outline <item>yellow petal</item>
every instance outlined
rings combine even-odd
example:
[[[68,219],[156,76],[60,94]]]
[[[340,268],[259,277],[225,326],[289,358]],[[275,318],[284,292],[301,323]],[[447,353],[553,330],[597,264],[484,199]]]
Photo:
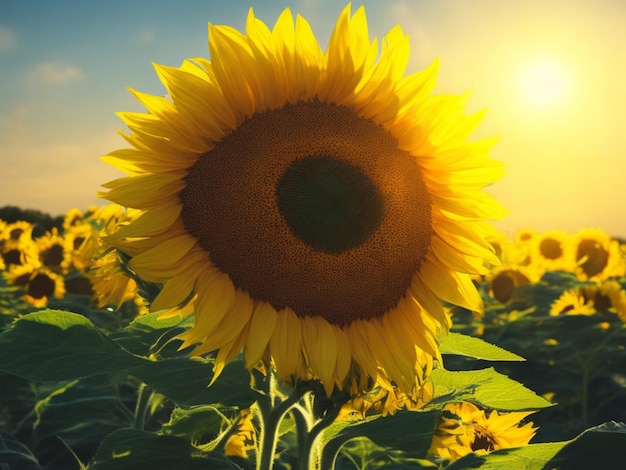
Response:
[[[302,366],[302,337],[300,320],[294,312],[290,309],[286,308],[277,312],[277,318],[275,327],[270,340],[270,347],[275,364],[278,378],[282,380],[286,380]]]
[[[255,306],[250,323],[250,331],[245,345],[244,356],[246,367],[251,368],[256,366],[263,356],[273,333],[277,320],[277,312],[268,302],[260,302]]]

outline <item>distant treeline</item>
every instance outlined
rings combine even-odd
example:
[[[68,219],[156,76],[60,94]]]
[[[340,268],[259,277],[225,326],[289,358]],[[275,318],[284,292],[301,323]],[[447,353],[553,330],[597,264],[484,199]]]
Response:
[[[61,230],[65,216],[62,215],[54,217],[41,211],[32,209],[23,209],[16,206],[5,206],[0,208],[0,219],[8,223],[19,221],[25,221],[34,225],[33,236],[35,237],[43,235],[46,231],[50,231],[54,227]]]

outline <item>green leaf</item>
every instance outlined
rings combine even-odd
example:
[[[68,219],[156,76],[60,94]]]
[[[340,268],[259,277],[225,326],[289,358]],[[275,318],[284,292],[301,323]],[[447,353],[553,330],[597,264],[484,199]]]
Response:
[[[233,361],[225,367],[218,381],[208,387],[214,375],[212,362],[206,360],[178,357],[154,361],[132,354],[81,315],[62,311],[45,310],[27,315],[18,320],[7,330],[0,334],[0,370],[32,381],[62,381],[108,373],[119,372],[134,375],[152,388],[181,405],[191,405],[213,403],[221,403],[228,406],[247,407],[256,400],[256,393],[249,387],[250,375],[241,360]],[[147,321],[134,324],[130,331],[137,332],[142,329],[151,335],[150,322],[155,321],[154,317]]]
[[[221,454],[209,453],[202,453],[184,438],[168,435],[164,435],[131,429],[122,429],[112,433],[103,440],[96,454],[88,466],[88,470],[135,470],[140,468],[151,469],[185,470],[234,469],[241,468]]]
[[[468,371],[450,371],[443,369],[437,369],[433,371],[430,377],[434,385],[435,391],[435,399],[427,407],[431,407],[435,404],[463,401],[468,401],[478,403],[488,408],[506,411],[529,411],[552,406],[552,404],[518,382],[504,375],[497,372],[492,368]]]
[[[446,335],[442,335],[439,339],[441,354],[447,354],[465,356],[477,359],[496,361],[524,361],[525,359],[518,355],[478,338],[453,332],[450,332]]]
[[[563,442],[550,443],[532,444],[523,447],[498,450],[487,455],[481,456],[474,454],[470,454],[458,460],[445,468],[448,470],[462,470],[472,468],[478,468],[484,470],[518,469],[531,470],[542,470],[545,468],[557,468],[552,466],[546,466],[551,460],[563,447],[567,443]],[[592,468],[594,467],[576,467],[574,468]],[[601,468],[620,468],[618,467],[603,467]],[[564,469],[573,467],[559,467]],[[596,455],[596,464],[598,457],[600,456]]]
[[[39,455],[46,453],[52,454],[58,447],[60,437],[70,449],[81,455],[93,455],[99,443],[106,435],[115,430],[132,424],[132,417],[128,409],[120,400],[118,386],[109,375],[102,375],[68,382],[37,403],[35,409],[37,416],[33,431],[33,437],[38,446],[33,450]],[[133,406],[134,402],[127,405]]]
[[[134,369],[130,372],[148,385],[180,405],[192,405],[216,403],[241,408],[248,408],[257,398],[257,394],[250,386],[250,373],[244,366],[242,360],[235,360],[226,365],[219,378],[209,387],[211,381],[213,377],[213,363],[208,360],[181,357],[179,358],[170,358],[157,361],[147,361],[139,367]]]
[[[42,468],[35,457],[25,445],[9,434],[2,431],[0,431],[0,468],[31,470],[42,470]],[[8,464],[8,468],[4,466]]]
[[[626,424],[611,422],[590,428],[568,443],[549,461],[549,468],[592,468],[597,467],[600,462],[603,468],[623,468],[626,461]]]
[[[82,315],[56,310],[44,310],[29,314],[20,318],[8,329],[0,334],[0,370],[34,381],[61,381],[101,374],[127,370],[142,363],[142,359],[126,351],[110,339]]]
[[[567,469],[612,468],[623,468],[626,457],[626,424],[611,422],[590,428],[571,441],[549,443],[533,444],[518,448],[497,450],[485,456],[468,455],[448,466],[445,470],[460,470],[470,468],[479,468],[483,470],[498,470],[506,468],[522,468],[528,470],[557,469]]]
[[[171,414],[169,423],[164,424],[162,429],[163,433],[183,437],[196,445],[208,443],[216,437],[222,431],[224,419],[234,419],[240,414],[239,410],[232,408],[224,408],[212,405],[199,405],[188,408],[176,408]]]
[[[384,417],[379,415],[359,421],[348,421],[336,422],[325,431],[323,439],[327,442],[323,453],[337,455],[343,444],[352,439],[366,437],[378,446],[391,449],[410,452],[414,455],[425,455],[431,443],[433,433],[437,425],[439,416],[438,411],[414,411],[400,410],[393,415],[389,415]],[[327,462],[330,456],[326,455]]]
[[[437,470],[439,467],[434,463],[428,460],[412,457],[408,454],[404,452],[378,446],[366,438],[356,438],[347,443],[342,449],[335,464],[335,470],[357,470],[362,469],[373,470],[380,469],[407,470],[426,469]]]
[[[125,349],[139,355],[148,356],[152,353],[161,348],[175,336],[183,331],[183,327],[188,324],[190,319],[181,319],[177,317],[162,319],[158,318],[164,313],[161,311],[139,316],[132,323],[122,330],[111,335],[112,338]]]

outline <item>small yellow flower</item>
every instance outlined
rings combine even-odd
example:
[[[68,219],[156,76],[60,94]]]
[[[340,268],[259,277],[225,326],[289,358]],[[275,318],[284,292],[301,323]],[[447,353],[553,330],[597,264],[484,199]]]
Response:
[[[383,386],[375,387],[372,391],[359,394],[347,402],[342,408],[337,418],[338,421],[345,420],[360,419],[364,419],[369,416],[378,415],[386,416],[395,414],[395,412],[402,409],[415,411],[420,409],[427,403],[432,400],[434,390],[432,382],[426,382],[422,388],[418,397],[410,397],[404,393],[396,389],[390,390]]]
[[[593,304],[589,303],[583,294],[579,289],[573,289],[566,291],[556,300],[551,305],[549,313],[552,316],[556,316],[565,314],[570,315],[591,315],[595,313],[595,310]]]
[[[501,449],[524,446],[532,439],[536,432],[532,422],[520,426],[520,422],[534,412],[517,412],[501,413],[495,410],[486,411],[471,403],[463,402],[461,403],[448,404],[444,407],[428,453],[434,456],[450,460],[456,460],[468,454],[473,452],[479,455],[484,455],[492,451]]]
[[[253,414],[250,409],[244,409],[240,411],[240,415],[236,430],[227,441],[225,447],[225,455],[230,456],[238,456],[247,459],[249,458],[249,452],[256,450],[256,431],[254,427]]]

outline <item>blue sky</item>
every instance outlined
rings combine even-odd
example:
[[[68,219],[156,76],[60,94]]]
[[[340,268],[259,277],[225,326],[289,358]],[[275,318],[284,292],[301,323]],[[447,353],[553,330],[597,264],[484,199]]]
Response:
[[[397,23],[411,36],[411,59],[407,72],[417,71],[438,57],[441,63],[437,92],[458,94],[472,89],[468,112],[488,107],[488,115],[474,137],[502,136],[491,156],[507,163],[507,177],[489,189],[512,213],[497,225],[508,234],[527,225],[538,230],[557,228],[573,231],[583,227],[599,227],[614,235],[626,237],[626,71],[626,2],[615,0],[520,1],[514,0],[374,0],[353,3],[353,9],[362,4],[366,7],[371,36],[381,37]],[[297,1],[135,1],[3,0],[0,4],[0,184],[0,206],[9,204],[60,214],[73,207],[85,208],[91,204],[105,204],[94,196],[102,183],[121,175],[100,161],[99,156],[126,145],[116,132],[124,127],[114,112],[142,110],[125,88],[129,86],[147,93],[165,93],[153,70],[151,62],[177,66],[187,57],[208,56],[207,23],[228,24],[242,30],[249,7],[270,26],[287,5],[308,19],[321,45],[325,45],[344,2],[307,0]]]

